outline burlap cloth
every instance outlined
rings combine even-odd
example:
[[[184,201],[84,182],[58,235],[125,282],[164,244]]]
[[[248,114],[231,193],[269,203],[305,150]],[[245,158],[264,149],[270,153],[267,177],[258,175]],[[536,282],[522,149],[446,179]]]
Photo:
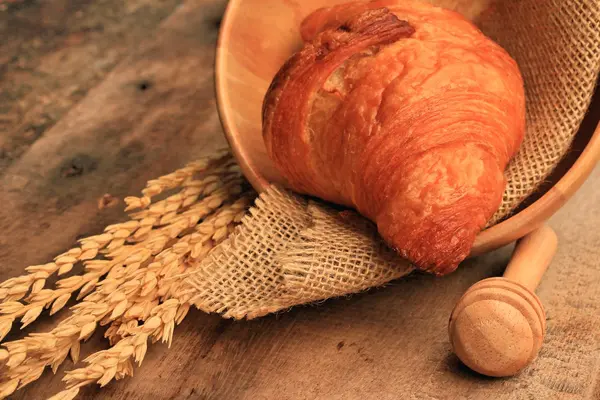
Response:
[[[273,187],[259,198],[240,228],[208,257],[187,282],[197,291],[193,302],[205,312],[216,312],[227,318],[253,318],[300,304],[357,292],[408,274],[413,268],[405,261],[400,259],[381,242],[373,225],[350,212],[340,213],[322,204]],[[512,0],[493,2],[482,8],[480,2],[473,8],[468,1],[439,0],[432,3],[465,13],[488,35],[504,47],[517,61],[524,77],[527,97],[527,129],[525,141],[506,171],[508,183],[502,205],[490,223],[495,223],[508,215],[541,184],[567,151],[590,103],[600,68],[600,0]]]

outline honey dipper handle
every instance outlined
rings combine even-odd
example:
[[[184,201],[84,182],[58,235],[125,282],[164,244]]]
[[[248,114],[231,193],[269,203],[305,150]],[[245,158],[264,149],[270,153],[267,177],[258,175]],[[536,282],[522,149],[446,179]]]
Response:
[[[557,238],[555,232],[549,227],[545,225],[530,233],[518,241],[509,264],[503,276],[505,278],[518,283],[524,286],[528,289],[534,292],[553,257],[556,251],[557,245]]]

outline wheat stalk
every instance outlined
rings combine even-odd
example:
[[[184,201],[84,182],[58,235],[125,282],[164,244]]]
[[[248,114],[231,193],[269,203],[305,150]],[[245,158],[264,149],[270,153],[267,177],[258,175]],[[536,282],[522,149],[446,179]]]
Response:
[[[54,373],[70,352],[75,362],[78,360],[79,342],[88,338],[94,331],[97,326],[107,324],[128,312],[132,312],[136,302],[145,301],[147,305],[144,311],[158,303],[157,291],[146,293],[156,287],[156,278],[153,282],[144,278],[157,275],[151,270],[160,267],[161,261],[143,265],[151,255],[149,249],[142,247],[145,241],[131,246],[133,250],[118,257],[119,272],[112,275],[109,273],[105,279],[97,284],[96,290],[79,303],[71,308],[74,315],[63,321],[48,334],[33,334],[21,340],[5,343],[8,353],[7,370],[6,374],[10,381],[19,380],[18,389],[38,378],[45,367],[50,365]],[[239,190],[228,191],[224,190],[206,198],[206,203],[215,207],[219,206],[229,197],[233,197]],[[100,263],[101,273],[111,268],[111,263]],[[157,230],[161,232],[167,230],[170,235],[174,234],[171,225]],[[180,224],[175,231],[180,233],[189,227]],[[150,236],[148,241],[155,243]],[[167,257],[161,262],[170,261]],[[192,221],[188,218],[183,220]]]
[[[70,353],[76,363],[79,356],[80,342],[90,337],[98,325],[111,324],[106,334],[113,343],[139,332],[138,320],[146,320],[161,310],[159,302],[170,299],[177,294],[178,283],[173,279],[190,261],[204,257],[215,244],[223,240],[241,218],[249,200],[247,196],[229,205],[222,205],[240,196],[242,180],[241,175],[230,156],[222,156],[216,160],[201,160],[173,173],[150,182],[140,198],[128,197],[126,201],[128,210],[142,208],[139,212],[131,214],[132,221],[107,227],[104,234],[82,240],[81,253],[73,251],[65,253],[71,258],[58,257],[54,264],[61,265],[44,270],[48,275],[61,269],[62,265],[82,260],[73,260],[91,249],[95,251],[94,257],[102,250],[105,259],[86,259],[84,275],[70,277],[57,282],[58,290],[40,289],[30,295],[26,304],[11,299],[0,305],[4,314],[0,319],[0,330],[6,333],[15,318],[22,316],[24,327],[36,319],[44,307],[51,307],[51,314],[62,308],[74,291],[81,288],[78,299],[86,295],[84,300],[71,308],[72,314],[50,332],[30,335],[20,340],[3,344],[6,349],[0,350],[0,398],[5,397],[39,377],[47,365],[55,371]],[[151,198],[174,188],[180,188],[179,192],[153,204]],[[175,319],[183,319],[190,304],[181,304]],[[58,398],[74,398],[77,390],[66,390]],[[25,278],[12,280],[11,285],[25,283]],[[201,180],[194,178],[200,171],[206,174]],[[40,271],[34,271],[25,277],[34,275]],[[95,248],[91,242],[100,243]]]
[[[114,334],[120,339],[112,348],[92,354],[84,360],[88,366],[67,372],[64,379],[68,388],[51,399],[63,399],[70,395],[76,395],[80,387],[95,383],[104,386],[114,379],[120,379],[133,374],[132,359],[141,366],[147,347],[149,338],[153,343],[159,340],[171,346],[175,326],[182,322],[189,310],[191,293],[179,290],[185,277],[182,273],[193,268],[216,246],[225,239],[242,218],[250,202],[250,198],[246,196],[241,198],[231,205],[223,208],[211,218],[198,225],[195,232],[186,237],[190,240],[182,240],[156,258],[168,260],[172,254],[176,254],[177,262],[170,261],[157,269],[161,269],[158,293],[162,303],[153,307],[143,324],[137,325],[137,319],[120,322]],[[194,255],[196,248],[203,249],[198,254]]]

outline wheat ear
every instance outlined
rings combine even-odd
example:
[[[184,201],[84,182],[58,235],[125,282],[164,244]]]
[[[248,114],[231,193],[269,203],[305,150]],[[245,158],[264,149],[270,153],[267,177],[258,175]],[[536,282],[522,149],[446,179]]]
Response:
[[[130,252],[131,249],[123,248],[127,240],[134,242],[145,241],[155,226],[170,224],[177,230],[179,221],[173,221],[177,216],[179,210],[195,203],[199,197],[208,195],[218,190],[232,179],[241,179],[232,157],[221,151],[216,159],[207,158],[196,161],[179,170],[149,182],[141,198],[133,197],[126,198],[127,210],[138,208],[147,208],[151,203],[151,198],[169,190],[181,187],[181,191],[153,205],[149,209],[132,214],[132,221],[107,226],[103,234],[81,239],[81,246],[72,249],[56,257],[53,263],[26,267],[28,274],[9,279],[0,284],[0,342],[7,335],[16,319],[21,317],[22,329],[36,320],[45,308],[50,308],[50,316],[64,307],[75,291],[80,290],[78,300],[91,291],[103,275],[107,273],[114,264],[110,265],[93,260],[100,252],[114,258],[120,253]],[[54,272],[61,276],[71,271],[74,265],[79,262],[84,262],[86,273],[58,280],[55,289],[45,288],[46,281]],[[210,207],[204,207],[200,204],[196,207],[199,214],[210,211]],[[194,176],[207,171],[211,173],[202,179],[194,179]],[[161,245],[160,238],[155,237],[153,242],[155,249]]]
[[[68,388],[51,399],[62,399],[71,394],[77,392],[80,387],[95,383],[104,386],[114,379],[120,379],[133,374],[133,361],[141,364],[146,353],[148,340],[155,342],[159,340],[171,346],[174,329],[185,317],[190,307],[189,301],[192,293],[180,289],[186,276],[181,273],[197,268],[202,259],[231,233],[236,225],[240,222],[251,200],[250,196],[245,196],[228,206],[223,207],[211,218],[198,225],[197,231],[188,236],[202,239],[185,241],[186,249],[182,250],[184,246],[174,246],[163,253],[166,257],[174,251],[180,258],[180,262],[167,269],[159,284],[161,303],[155,306],[142,324],[123,323],[119,327],[127,327],[118,332],[119,340],[112,348],[92,354],[84,360],[88,366],[67,372],[64,379]],[[194,249],[198,246],[203,250],[194,257]]]
[[[51,332],[40,334],[32,334],[23,339],[3,344],[8,351],[8,358],[5,364],[6,374],[10,381],[19,380],[19,388],[37,379],[45,367],[50,365],[54,373],[70,352],[75,363],[78,359],[80,342],[89,338],[98,325],[106,324],[126,313],[130,304],[132,306],[141,299],[145,299],[150,309],[158,303],[158,299],[153,297],[156,293],[144,294],[148,287],[148,281],[141,279],[135,279],[153,272],[145,270],[154,264],[150,259],[152,253],[144,247],[145,241],[131,246],[131,251],[117,258],[118,273],[110,274],[97,284],[97,288],[81,302],[70,308],[73,315],[60,323]],[[229,198],[233,198],[239,190],[235,190],[230,193],[225,189],[206,198],[208,204],[213,204],[216,208]],[[179,224],[174,233],[171,226],[162,227],[159,232],[166,230],[169,234],[181,233],[189,227]],[[111,267],[101,263],[102,272]],[[153,235],[148,240],[153,243]]]
[[[0,350],[0,371],[2,375],[0,386],[0,397],[4,397],[38,378],[48,364],[55,371],[69,353],[76,362],[79,356],[80,342],[90,337],[98,324],[110,323],[120,331],[118,337],[126,335],[137,326],[137,319],[145,320],[159,303],[159,298],[166,299],[175,287],[172,282],[166,286],[161,283],[165,277],[175,274],[183,259],[205,254],[208,239],[213,243],[232,229],[228,224],[224,231],[219,225],[227,208],[220,210],[219,217],[211,216],[212,211],[240,195],[242,179],[239,170],[228,155],[215,160],[203,160],[167,176],[151,182],[141,198],[128,198],[128,209],[137,204],[144,209],[132,215],[132,221],[107,227],[107,232],[116,232],[126,229],[130,230],[128,245],[124,241],[116,246],[105,246],[105,260],[87,260],[85,264],[87,278],[83,278],[87,283],[82,286],[80,281],[73,280],[72,288],[79,284],[82,289],[80,296],[90,293],[82,302],[72,307],[72,315],[50,332],[30,335],[26,338],[5,344],[6,350]],[[180,192],[151,205],[151,197],[179,186]],[[202,179],[194,179],[193,175],[202,171],[207,172]],[[208,235],[208,223],[213,223],[213,235]],[[152,226],[141,233],[141,228]],[[185,247],[190,248],[189,252],[183,251]],[[72,392],[62,393],[68,397]],[[99,280],[105,274],[105,280]]]

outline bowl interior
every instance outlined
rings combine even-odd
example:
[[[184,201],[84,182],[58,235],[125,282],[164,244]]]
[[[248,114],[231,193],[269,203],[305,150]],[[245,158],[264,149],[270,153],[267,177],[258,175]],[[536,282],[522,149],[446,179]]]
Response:
[[[274,167],[266,153],[261,130],[261,111],[263,98],[274,75],[291,54],[298,50],[302,44],[299,32],[300,23],[309,13],[320,7],[343,3],[348,0],[230,0],[222,25],[217,52],[216,75],[217,96],[219,111],[227,138],[246,177],[257,190],[262,191],[272,183],[285,185],[285,181]],[[519,213],[481,233],[474,246],[472,254],[477,254],[507,244],[533,230],[558,209],[583,181],[591,171],[600,153],[600,133],[594,134],[600,112],[600,99],[596,95],[591,110],[578,133],[572,149],[544,186],[521,207]],[[479,12],[483,11],[490,0],[445,0],[449,6],[473,17]],[[572,168],[582,154],[584,159],[578,161],[579,168]]]
[[[310,0],[296,1],[232,0],[229,4],[221,29],[218,46],[217,63],[217,93],[219,104],[219,111],[229,142],[248,180],[258,190],[263,190],[271,183],[285,184],[284,180],[276,170],[267,155],[262,138],[261,127],[261,111],[263,98],[273,77],[289,56],[299,49],[302,45],[299,29],[301,22],[309,13],[322,6],[345,2],[348,0]]]

